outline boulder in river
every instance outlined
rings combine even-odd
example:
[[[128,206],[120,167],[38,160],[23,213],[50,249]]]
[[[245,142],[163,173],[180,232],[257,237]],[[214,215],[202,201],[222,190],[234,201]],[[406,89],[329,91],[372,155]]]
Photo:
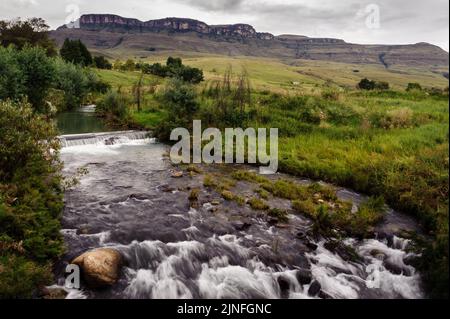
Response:
[[[82,269],[83,278],[87,284],[93,288],[100,288],[113,285],[118,281],[123,261],[123,256],[116,250],[108,248],[103,248],[84,253],[72,261],[72,264],[78,265]]]
[[[310,270],[304,269],[299,269],[296,274],[297,279],[300,284],[302,285],[306,285],[311,283],[312,279],[312,275]]]
[[[321,291],[321,284],[317,281],[313,281],[309,288],[308,293],[308,295],[313,297],[318,296]]]

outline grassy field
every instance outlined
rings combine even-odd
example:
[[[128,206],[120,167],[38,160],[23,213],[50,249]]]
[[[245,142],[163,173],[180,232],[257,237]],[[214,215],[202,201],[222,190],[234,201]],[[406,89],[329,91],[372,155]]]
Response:
[[[444,88],[448,86],[448,81],[441,74],[418,68],[410,68],[397,66],[387,69],[381,65],[373,64],[349,64],[333,62],[306,60],[283,60],[264,58],[219,56],[215,55],[199,55],[174,52],[174,56],[181,56],[186,65],[201,68],[204,72],[206,80],[212,80],[221,78],[225,70],[230,67],[237,73],[244,69],[248,72],[254,88],[258,90],[270,90],[275,92],[295,94],[297,92],[320,93],[320,87],[325,83],[331,83],[338,87],[349,89],[354,89],[359,81],[364,78],[388,82],[394,90],[404,90],[409,82],[421,83],[422,87],[435,87]],[[136,59],[145,62],[153,63],[158,62],[164,63],[168,56],[166,55],[149,59]]]
[[[326,83],[345,89],[353,90],[361,79],[367,78],[379,81],[387,81],[394,90],[404,90],[409,82],[416,82],[427,88],[437,87],[442,89],[448,87],[448,81],[441,74],[418,68],[410,68],[397,66],[387,69],[381,65],[373,64],[349,64],[333,62],[306,60],[284,60],[250,57],[230,57],[226,56],[189,54],[180,52],[173,52],[173,56],[181,56],[185,64],[194,67],[201,68],[204,72],[206,81],[220,79],[225,71],[230,67],[237,73],[246,70],[252,82],[253,88],[259,91],[269,90],[273,92],[288,94],[306,93],[313,94],[320,94],[322,85]],[[138,80],[138,74],[109,71],[100,72],[102,78],[116,86],[121,85],[126,86]],[[158,62],[165,63],[167,55],[154,57],[150,59],[140,59],[136,56],[136,61],[152,63]],[[149,76],[148,77],[149,82],[154,80]]]

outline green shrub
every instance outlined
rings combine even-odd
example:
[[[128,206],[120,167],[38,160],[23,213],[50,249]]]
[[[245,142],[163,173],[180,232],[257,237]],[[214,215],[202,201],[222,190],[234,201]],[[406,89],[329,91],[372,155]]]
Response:
[[[38,115],[32,110],[31,106],[23,103],[0,102],[0,241],[0,298],[29,298],[38,285],[49,284],[52,275],[49,262],[61,256],[63,252],[63,244],[59,220],[61,216],[63,206],[60,171],[61,166],[58,159],[59,142],[55,139],[56,133],[54,126],[44,117]]]
[[[93,62],[96,68],[101,69],[111,70],[112,68],[112,64],[103,56],[97,56],[93,58]]]
[[[127,118],[129,114],[129,109],[128,107],[131,103],[129,97],[123,93],[117,91],[109,90],[105,95],[102,100],[98,104],[96,110],[99,114],[106,116],[111,116],[119,120],[122,120]]]

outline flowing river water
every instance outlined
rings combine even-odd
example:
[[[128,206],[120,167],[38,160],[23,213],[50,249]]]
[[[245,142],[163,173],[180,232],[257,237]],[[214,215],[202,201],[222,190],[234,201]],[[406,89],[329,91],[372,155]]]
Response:
[[[375,229],[379,235],[369,240],[344,239],[344,243],[355,250],[360,259],[348,258],[345,251],[330,249],[325,240],[310,235],[311,221],[300,215],[290,215],[288,224],[274,224],[262,213],[236,203],[223,200],[219,194],[202,186],[203,176],[198,174],[172,178],[173,168],[166,156],[169,147],[157,143],[141,132],[121,132],[79,137],[69,136],[63,140],[62,159],[65,165],[64,175],[73,176],[79,168],[87,168],[87,174],[81,177],[78,185],[66,191],[64,213],[62,223],[67,252],[55,268],[58,284],[63,286],[65,266],[73,259],[86,251],[101,247],[111,247],[120,251],[126,262],[117,285],[103,290],[92,290],[84,286],[79,290],[68,290],[68,298],[171,298],[175,299],[212,298],[423,298],[420,275],[408,261],[415,256],[409,249],[413,242],[399,237],[401,230],[418,231],[416,223],[405,215],[389,210],[385,221]],[[355,209],[366,198],[347,189],[339,189],[338,197],[353,201]],[[245,197],[254,194],[254,186],[246,182],[239,182],[234,190]],[[190,189],[201,188],[198,207],[192,208],[188,199]],[[273,207],[290,209],[290,202],[280,199],[270,199],[269,204]],[[208,172],[232,171],[235,167],[208,166],[201,168]],[[310,181],[297,179],[300,184]]]

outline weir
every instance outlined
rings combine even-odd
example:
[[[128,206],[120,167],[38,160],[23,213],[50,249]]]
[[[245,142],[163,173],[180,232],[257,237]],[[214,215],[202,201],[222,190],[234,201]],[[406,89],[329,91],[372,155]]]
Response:
[[[123,144],[123,143],[135,140],[142,140],[146,139],[150,137],[150,133],[146,131],[134,131],[126,131],[106,132],[100,133],[78,134],[64,135],[57,137],[61,142],[61,146],[64,148],[76,146],[91,145],[110,145]]]

